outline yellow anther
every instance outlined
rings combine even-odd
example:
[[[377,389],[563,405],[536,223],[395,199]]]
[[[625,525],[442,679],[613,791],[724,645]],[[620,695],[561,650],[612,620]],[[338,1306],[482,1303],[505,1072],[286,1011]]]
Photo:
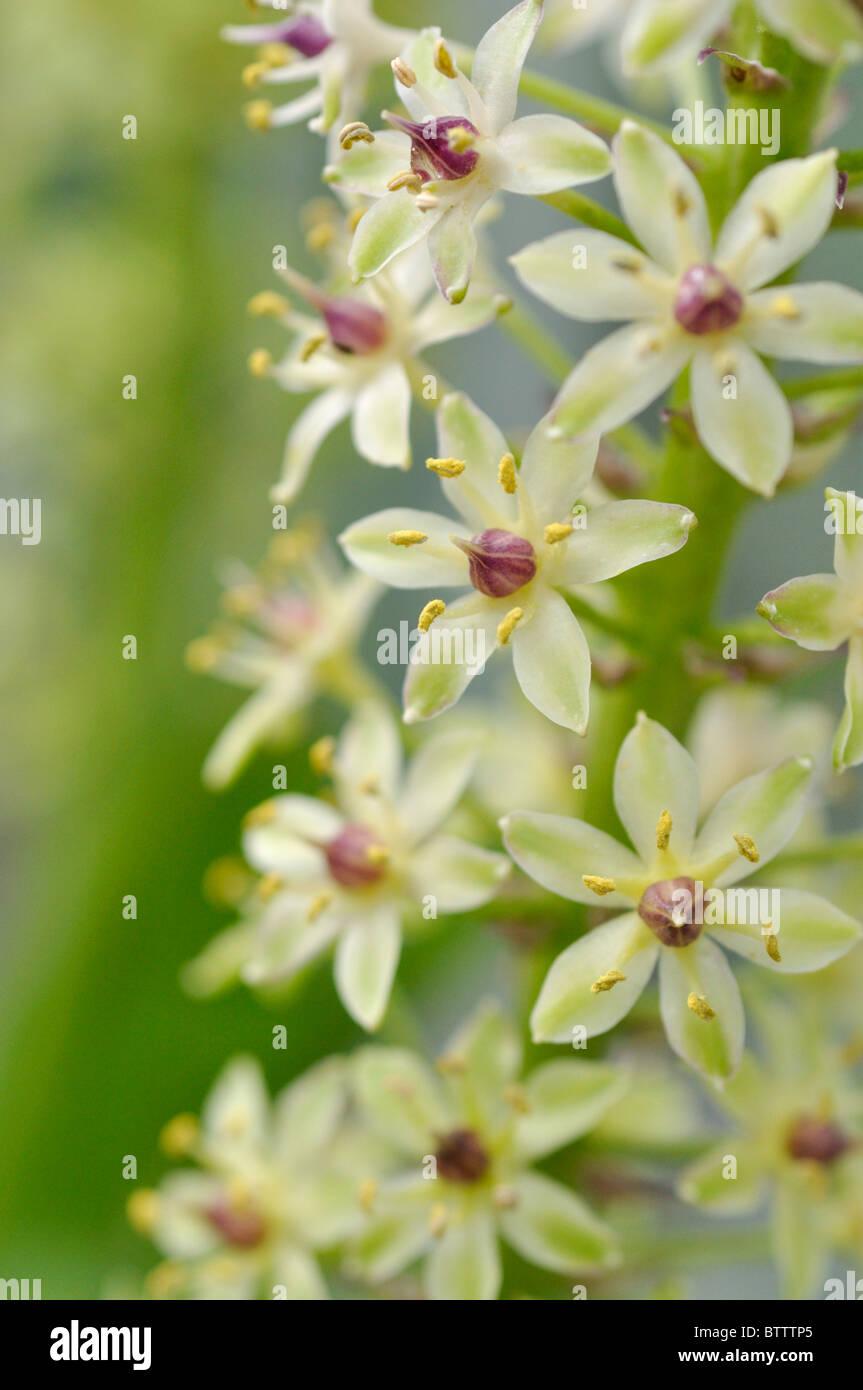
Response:
[[[314,252],[319,252],[325,250],[332,245],[335,239],[335,229],[331,223],[323,221],[309,229],[306,238],[306,244],[308,249]]]
[[[191,1153],[197,1142],[199,1134],[199,1125],[196,1115],[184,1113],[175,1117],[164,1126],[159,1137],[160,1146],[169,1157],[176,1158],[184,1157]]]
[[[258,882],[256,892],[259,899],[264,902],[270,901],[279,892],[283,886],[283,881],[277,873],[268,873],[261,878]]]
[[[497,636],[499,644],[503,646],[508,644],[513,632],[518,624],[522,619],[524,615],[523,609],[519,607],[515,607],[508,612],[503,620],[499,624],[497,630]]]
[[[291,49],[289,45],[270,42],[259,47],[258,54],[260,61],[266,63],[269,68],[276,68],[285,66],[296,58],[295,50]],[[253,10],[258,7],[254,4],[250,5]]]
[[[325,890],[320,893],[314,898],[309,907],[307,914],[307,921],[312,924],[330,904],[333,899],[333,894]]]
[[[255,89],[259,84],[261,79],[270,69],[270,64],[260,61],[248,65],[244,68],[241,75],[243,84],[250,89]]]
[[[435,619],[442,616],[446,610],[446,605],[444,601],[440,599],[434,599],[427,604],[420,613],[418,621],[418,627],[420,631],[424,632],[428,631]]]
[[[365,775],[360,781],[358,788],[361,794],[376,796],[380,794],[381,788],[380,778],[377,774],[372,772]]]
[[[319,776],[330,776],[333,770],[336,742],[335,738],[328,735],[317,740],[309,749],[308,757],[311,768]]]
[[[277,817],[278,812],[276,803],[273,799],[254,808],[246,814],[243,823],[244,828],[251,829],[272,824]]]
[[[592,875],[583,875],[582,880],[585,886],[600,897],[616,891],[616,883],[612,878]]]
[[[502,1185],[494,1189],[492,1195],[492,1202],[496,1209],[503,1210],[510,1209],[517,1205],[517,1194],[513,1188]]]
[[[568,538],[572,533],[574,528],[571,524],[565,523],[551,523],[545,526],[544,533],[544,538],[547,544],[556,544]]]
[[[465,1073],[467,1069],[466,1063],[463,1057],[457,1054],[452,1053],[443,1055],[438,1058],[435,1064],[436,1070],[442,1075],[461,1075]]]
[[[392,177],[386,184],[389,191],[398,191],[403,188],[408,188],[411,192],[418,193],[422,190],[423,183],[421,176],[413,170],[402,170]]]
[[[777,963],[781,963],[782,959],[776,934],[771,932],[764,937],[765,948],[770,959]]]
[[[271,128],[272,104],[265,100],[259,100],[248,103],[245,107],[244,112],[246,123],[251,130],[258,132],[265,132]]]
[[[526,1114],[530,1112],[530,1106],[525,1089],[516,1083],[505,1088],[503,1092],[503,1099],[512,1109],[521,1114]]]
[[[708,1003],[705,996],[692,992],[687,996],[687,1007],[700,1018],[707,1021],[712,1019],[716,1016],[715,1012]]]
[[[338,134],[339,146],[348,151],[356,142],[374,143],[375,137],[366,123],[361,121],[354,121],[345,125]]]
[[[366,209],[362,208],[354,208],[348,215],[346,221],[347,230],[351,234],[355,232],[360,222],[365,214]]]
[[[676,215],[681,218],[687,215],[691,209],[691,201],[682,189],[676,188],[674,191],[674,206]]]
[[[453,152],[458,154],[463,153],[472,148],[475,143],[475,133],[466,126],[457,126],[450,129],[447,138],[448,145]]]
[[[418,81],[417,74],[400,56],[392,61],[391,66],[394,75],[401,85],[410,88],[416,85]]]
[[[436,70],[446,77],[452,79],[456,78],[457,72],[453,58],[442,37],[438,37],[434,47],[434,63]]]
[[[390,543],[396,546],[408,547],[426,542],[429,539],[427,534],[417,530],[409,530],[403,530],[395,531],[388,534],[387,539]]]
[[[658,850],[663,851],[668,849],[672,827],[672,819],[668,809],[662,811],[657,823],[656,836],[656,845]]]
[[[517,491],[518,481],[514,457],[507,452],[500,461],[498,468],[498,482],[506,494],[513,495]]]
[[[289,300],[274,291],[266,290],[256,295],[249,301],[248,312],[255,316],[267,316],[280,317],[290,310]]]
[[[365,851],[365,856],[368,862],[376,866],[382,866],[389,862],[391,855],[389,849],[385,846],[378,844],[370,844]]]
[[[358,1202],[362,1211],[369,1214],[373,1209],[378,1190],[378,1183],[376,1179],[370,1177],[365,1179],[360,1183],[358,1191]]]
[[[153,1230],[158,1219],[161,1208],[161,1200],[156,1190],[143,1188],[132,1193],[126,1205],[127,1218],[135,1231],[142,1235],[149,1235]]]
[[[443,478],[454,478],[460,476],[465,470],[467,464],[459,459],[451,458],[427,458],[426,463],[426,468]]]
[[[800,312],[791,295],[786,293],[777,295],[771,302],[771,311],[777,316],[789,320],[794,320],[800,317]]]
[[[238,1175],[233,1175],[227,1181],[226,1190],[229,1202],[232,1208],[237,1211],[248,1206],[251,1196],[251,1191],[247,1179]]]
[[[776,239],[779,235],[779,227],[776,219],[773,213],[767,208],[761,206],[757,208],[758,216],[761,222],[763,235],[771,239]]]
[[[325,333],[313,334],[305,343],[299,353],[301,362],[306,363],[328,342],[328,335]]]
[[[438,1239],[442,1237],[447,1229],[448,1219],[447,1209],[443,1203],[435,1203],[430,1210],[428,1220],[428,1228],[429,1232],[433,1238]]]
[[[737,845],[740,855],[752,863],[756,863],[760,860],[760,855],[753,839],[749,836],[745,834],[736,834],[732,836]]]
[[[434,210],[439,205],[439,198],[434,194],[430,192],[423,192],[416,197],[415,201],[415,205],[417,209],[424,212]]]
[[[606,972],[595,981],[590,987],[591,994],[597,994],[611,990],[617,984],[625,980],[627,975],[615,969]]]
[[[185,657],[188,668],[197,673],[207,674],[214,669],[223,650],[222,645],[213,637],[202,637],[191,642],[186,649]]]
[[[176,1261],[162,1261],[147,1274],[145,1281],[146,1290],[152,1298],[157,1300],[170,1298],[184,1289],[186,1282],[186,1273],[182,1265]]]
[[[266,348],[260,348],[253,351],[248,357],[248,367],[252,376],[262,379],[268,376],[273,364],[272,354]]]
[[[234,618],[244,618],[249,616],[257,610],[260,604],[262,595],[259,587],[254,584],[246,584],[236,586],[223,592],[221,603],[225,612]]]

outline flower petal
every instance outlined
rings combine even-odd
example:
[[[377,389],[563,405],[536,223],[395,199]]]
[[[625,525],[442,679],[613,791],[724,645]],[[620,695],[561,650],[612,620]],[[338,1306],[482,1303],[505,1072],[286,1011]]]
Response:
[[[598,437],[592,437],[582,442],[554,439],[548,434],[550,417],[545,417],[529,436],[525,446],[518,477],[519,488],[527,491],[536,517],[543,522],[564,521],[570,515],[573,505],[580,497],[593,475],[599,444]]]
[[[247,699],[226,725],[207,755],[202,771],[205,786],[220,791],[231,783],[258,747],[283,725],[283,721],[311,698],[314,688],[312,672],[303,662],[286,657],[281,660],[277,674]]]
[[[699,348],[693,358],[691,378],[692,406],[696,429],[705,448],[730,473],[746,486],[764,496],[772,496],[790,461],[793,445],[793,423],[790,406],[771,373],[740,337],[717,349]]]
[[[403,787],[397,802],[397,812],[404,825],[411,844],[417,844],[442,823],[459,800],[471,777],[482,747],[473,728],[449,730],[425,741],[409,763]]]
[[[844,686],[846,703],[833,747],[833,762],[837,771],[842,772],[863,762],[863,638],[856,636],[849,643]]]
[[[516,1144],[519,1152],[533,1159],[551,1153],[591,1130],[605,1113],[627,1090],[629,1083],[627,1073],[621,1069],[601,1062],[554,1060],[542,1065],[531,1073],[524,1085],[526,1109],[516,1122]]]
[[[477,241],[470,209],[460,202],[454,204],[438,219],[429,232],[428,244],[436,283],[445,299],[453,305],[461,304],[467,293],[477,252]]]
[[[743,1007],[737,982],[723,953],[709,938],[703,935],[691,945],[683,948],[665,947],[660,956],[660,1008],[669,1043],[676,1053],[703,1075],[715,1081],[731,1079],[739,1067],[743,1052],[745,1025]],[[687,1002],[694,994],[714,1012],[714,1017],[703,1017],[692,1009]]]
[[[789,758],[775,767],[745,779],[727,791],[710,814],[697,839],[693,853],[695,867],[693,874],[716,886],[737,882],[762,868],[781,850],[798,828],[804,811],[812,780],[813,764],[811,758]],[[755,863],[737,854],[734,835],[746,835],[755,842],[759,857]],[[734,855],[727,868],[717,873],[710,867],[727,859]]]
[[[290,1301],[320,1301],[329,1299],[328,1290],[315,1257],[296,1245],[282,1245],[274,1252],[271,1273],[272,1285],[284,1287],[286,1299]]]
[[[270,1103],[261,1067],[253,1057],[241,1056],[233,1059],[224,1067],[208,1095],[201,1113],[201,1125],[206,1144],[216,1149],[221,1145],[242,1148],[266,1143],[269,1132]]]
[[[544,716],[563,727],[584,735],[588,723],[591,661],[589,648],[581,627],[564,599],[552,589],[542,589],[535,610],[529,620],[518,624],[511,639],[515,674],[524,695]]]
[[[546,1269],[563,1272],[608,1268],[619,1262],[616,1239],[612,1230],[597,1218],[580,1198],[561,1184],[537,1173],[525,1172],[513,1181],[515,1204],[501,1213],[500,1228],[504,1239],[531,1263]]]
[[[824,1212],[813,1208],[812,1192],[794,1178],[783,1174],[777,1182],[773,1197],[772,1228],[774,1259],[780,1275],[780,1297],[790,1300],[811,1299],[822,1277],[828,1252],[824,1232]]]
[[[575,185],[595,181],[611,172],[612,163],[609,149],[599,137],[566,117],[550,114],[527,116],[513,122],[503,130],[497,141],[497,151],[508,162],[501,186],[507,191],[534,196],[549,194]]]
[[[356,706],[339,739],[334,762],[335,781],[339,800],[348,814],[361,818],[368,808],[368,782],[373,779],[376,795],[387,801],[393,801],[401,773],[402,755],[400,732],[396,721],[381,701],[369,698]]]
[[[443,488],[448,500],[465,519],[468,524],[480,530],[498,523],[504,527],[517,518],[516,498],[505,493],[498,480],[498,471],[501,458],[509,452],[506,439],[494,423],[464,393],[456,392],[445,395],[438,412],[438,445],[442,457],[453,458],[466,464],[465,470],[456,478],[443,480]]]
[[[356,280],[375,275],[398,254],[419,241],[428,233],[437,219],[434,212],[424,212],[417,208],[414,196],[405,188],[385,195],[365,212],[357,227],[350,251],[348,264],[352,274]]]
[[[487,109],[492,121],[492,133],[497,133],[514,118],[516,109],[521,72],[542,17],[542,0],[522,0],[516,6],[501,17],[484,35],[476,49],[471,70],[471,79]]]
[[[319,396],[303,410],[294,423],[287,437],[280,480],[272,489],[271,496],[274,501],[285,503],[293,501],[302,489],[321,443],[352,410],[355,398],[351,392],[333,389]]]
[[[331,1055],[313,1066],[281,1092],[274,1106],[274,1143],[280,1160],[306,1159],[324,1149],[336,1131],[346,1105],[346,1068],[343,1058]]]
[[[406,1268],[428,1249],[430,1241],[427,1224],[428,1208],[426,1202],[418,1202],[392,1207],[388,1204],[385,1210],[370,1217],[367,1226],[350,1245],[346,1265],[350,1273],[372,1284],[379,1284],[389,1280]]]
[[[613,796],[618,814],[642,860],[650,866],[657,857],[657,824],[664,811],[672,818],[673,854],[684,862],[689,856],[694,841],[699,805],[699,788],[697,771],[691,756],[663,726],[640,713],[634,726],[623,742],[615,766]]]
[[[410,441],[409,426],[412,394],[409,380],[403,366],[394,361],[382,369],[358,394],[353,417],[352,437],[355,449],[361,456],[378,465],[407,468],[410,463]]]
[[[319,846],[338,834],[343,825],[343,816],[333,808],[312,798],[298,795],[286,795],[274,798],[267,805],[268,818],[259,820],[253,816],[243,835],[243,852],[250,865],[261,874],[274,874],[293,883],[309,883],[326,872],[326,863]]]
[[[849,589],[863,591],[863,524],[860,519],[863,512],[855,492],[839,492],[829,487],[824,491],[835,529],[834,554],[834,567],[837,575]]]
[[[571,1042],[580,1028],[587,1038],[607,1031],[627,1014],[644,989],[656,962],[659,946],[636,912],[629,912],[592,930],[565,950],[553,963],[546,977],[531,1016],[532,1033],[535,1042]],[[591,986],[611,971],[618,971],[625,977],[610,988],[592,992]]]
[[[629,244],[604,232],[578,227],[529,244],[509,259],[520,279],[533,294],[559,312],[587,322],[652,318],[670,307],[675,283],[641,252]]]
[[[667,67],[687,57],[692,58],[707,39],[721,28],[731,6],[731,0],[637,0],[622,35],[622,54],[625,74],[632,76]]]
[[[712,244],[706,200],[697,179],[679,155],[661,138],[634,122],[625,119],[613,143],[615,162],[614,182],[624,217],[650,256],[670,273],[678,273],[692,265],[709,261]]]
[[[513,1109],[506,1093],[521,1069],[522,1049],[518,1032],[496,1001],[489,1000],[481,1004],[445,1047],[442,1059],[445,1082],[461,1120],[493,1142],[498,1135],[509,1130]]]
[[[602,340],[584,355],[561,389],[552,415],[552,433],[559,437],[577,438],[590,434],[605,434],[638,415],[677,378],[692,354],[692,348],[676,330],[652,323],[635,323],[617,330]]]
[[[770,29],[788,38],[794,47],[814,62],[828,64],[839,60],[850,62],[858,60],[863,52],[863,19],[848,0],[761,0],[761,11]]]
[[[685,1168],[678,1181],[677,1190],[681,1199],[714,1215],[731,1216],[752,1214],[763,1201],[767,1177],[764,1160],[752,1144],[730,1136]],[[733,1167],[729,1159],[735,1160]]]
[[[769,166],[750,182],[723,225],[717,242],[714,259],[716,265],[731,277],[741,291],[753,290],[773,280],[798,261],[821,240],[835,213],[836,181],[836,150],[829,150],[804,158],[787,159]]]
[[[434,897],[438,910],[444,913],[468,911],[489,901],[509,872],[509,863],[504,856],[478,847],[456,837],[440,835],[435,837],[415,852],[411,864],[411,877],[418,898]]]
[[[685,507],[649,501],[626,500],[610,502],[593,508],[587,513],[585,529],[574,532],[566,542],[560,573],[565,586],[590,584],[614,577],[637,566],[672,554],[684,545],[695,522],[694,514]]]
[[[411,338],[416,351],[420,352],[432,346],[454,340],[480,330],[492,322],[499,316],[506,301],[500,294],[491,290],[484,292],[481,285],[475,283],[467,302],[457,307],[444,302],[436,292],[416,315],[410,328]]]
[[[334,965],[334,977],[338,993],[347,1011],[365,1030],[374,1031],[380,1024],[386,1011],[400,955],[402,938],[398,911],[386,902],[370,912],[367,917],[349,928],[342,936],[337,946]]]
[[[445,1131],[455,1119],[438,1077],[426,1063],[412,1052],[402,1049],[376,1046],[361,1048],[353,1060],[357,1101],[372,1129],[406,1156],[419,1160],[427,1153],[436,1133]]]
[[[764,596],[757,609],[780,635],[789,638],[805,649],[819,651],[834,650],[846,640],[852,627],[847,608],[845,587],[835,574],[815,574],[792,579]]]
[[[348,557],[357,568],[388,585],[397,588],[429,588],[463,586],[468,582],[468,565],[464,554],[451,541],[452,534],[469,541],[471,533],[461,524],[438,514],[406,508],[392,508],[374,514],[354,523],[338,539]],[[427,540],[412,545],[398,545],[387,539],[391,534],[413,531],[426,535]]]
[[[477,600],[475,595],[470,595],[448,607],[446,615],[435,620],[413,649],[403,689],[404,721],[409,724],[434,717],[454,705],[472,680],[484,670],[485,663],[498,647],[497,628],[503,616],[501,605]]]
[[[844,956],[863,936],[859,923],[820,896],[796,889],[776,889],[771,895],[771,903],[776,902],[780,909],[771,923],[769,932],[757,921],[729,926],[710,928],[711,934],[724,948],[733,950],[747,959],[778,973],[800,974],[819,970]],[[766,951],[765,936],[773,934],[782,960],[778,961]],[[729,897],[736,890],[725,889],[725,915],[729,916]],[[735,901],[735,915],[748,918],[756,915],[744,909],[737,914]]]
[[[471,114],[463,86],[459,81],[447,78],[435,64],[435,46],[441,35],[440,29],[434,26],[425,28],[408,42],[401,54],[404,61],[416,74],[423,94],[419,94],[416,87],[406,87],[397,80],[395,85],[397,94],[414,120],[425,124],[430,116],[462,116],[470,118]],[[428,94],[432,99],[431,107],[425,99]]]
[[[858,363],[863,361],[863,294],[846,286],[830,282],[815,282],[760,291],[748,296],[743,331],[748,341],[758,353],[790,360],[803,360],[826,364],[841,363]]]
[[[538,812],[516,811],[503,818],[501,825],[505,845],[519,867],[532,878],[550,891],[573,901],[596,906],[597,895],[583,883],[583,875],[613,879],[618,886],[617,891],[602,896],[603,906],[628,908],[639,895],[646,871],[639,859],[610,836],[581,820]]]
[[[349,192],[375,197],[385,194],[389,180],[410,166],[410,140],[404,133],[390,130],[374,131],[374,142],[359,141],[341,155],[337,162],[326,167],[323,176],[326,183]]]
[[[426,1297],[435,1301],[489,1301],[497,1298],[502,1280],[502,1270],[496,1234],[491,1215],[479,1208],[465,1218],[450,1225],[433,1246],[426,1263],[424,1282]]]

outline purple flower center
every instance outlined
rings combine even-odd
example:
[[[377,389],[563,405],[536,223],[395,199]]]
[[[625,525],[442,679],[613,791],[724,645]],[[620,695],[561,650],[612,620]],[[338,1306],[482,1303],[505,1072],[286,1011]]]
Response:
[[[387,341],[390,331],[389,322],[384,314],[367,303],[347,297],[334,298],[321,298],[320,308],[334,346],[344,352],[354,354],[371,354],[380,349]]]
[[[674,947],[685,947],[698,938],[702,930],[702,924],[694,920],[695,883],[691,878],[678,877],[653,883],[644,891],[637,910],[643,921],[664,945]]]
[[[834,1124],[806,1116],[802,1116],[797,1120],[792,1128],[787,1141],[787,1149],[790,1156],[796,1159],[813,1161],[827,1165],[832,1163],[851,1147],[851,1143],[844,1133]]]
[[[688,332],[698,336],[727,330],[740,320],[744,308],[743,298],[722,271],[710,265],[697,265],[689,269],[680,281],[675,302],[674,313],[679,324]]]
[[[479,135],[476,127],[464,117],[430,117],[422,125],[385,111],[384,116],[391,126],[409,135],[412,143],[411,168],[425,182],[434,179],[456,181],[472,174],[479,160],[479,154],[470,141]]]
[[[468,542],[454,537],[454,543],[468,556],[470,579],[474,588],[492,598],[506,597],[514,593],[534,578],[537,567],[534,548],[529,541],[502,529],[488,529]]]
[[[206,1215],[211,1225],[215,1228],[228,1244],[237,1248],[247,1249],[255,1247],[263,1240],[266,1233],[266,1226],[262,1217],[252,1209],[243,1210],[233,1207],[227,1200],[221,1199],[206,1211]]]
[[[386,871],[385,864],[369,853],[373,846],[378,846],[380,842],[372,832],[362,825],[348,824],[324,849],[331,874],[341,886],[352,889],[370,886],[380,881]]]
[[[457,1129],[439,1138],[439,1146],[435,1155],[439,1175],[451,1182],[465,1184],[479,1181],[485,1174],[489,1166],[489,1157],[477,1136],[471,1130]]]

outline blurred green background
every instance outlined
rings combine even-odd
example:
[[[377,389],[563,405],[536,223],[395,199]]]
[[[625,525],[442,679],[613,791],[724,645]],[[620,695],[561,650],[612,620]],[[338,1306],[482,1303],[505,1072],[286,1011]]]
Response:
[[[276,1083],[358,1038],[322,969],[295,1008],[271,1008],[240,991],[206,1005],[186,999],[176,982],[179,968],[223,922],[200,892],[208,862],[235,849],[241,815],[269,792],[272,758],[259,757],[229,794],[213,798],[199,783],[203,755],[240,696],[183,669],[184,645],[208,626],[218,600],[217,567],[226,556],[256,563],[271,534],[267,494],[297,402],[248,377],[244,358],[259,343],[279,348],[278,329],[246,319],[246,300],[271,284],[271,247],[280,242],[306,267],[298,220],[303,202],[320,191],[321,141],[303,128],[262,138],[247,132],[240,115],[242,53],[218,42],[218,26],[247,17],[240,0],[46,1],[7,8],[2,21],[2,101],[7,131],[3,277],[2,420],[6,496],[43,498],[43,538],[39,547],[0,541],[0,744],[3,926],[0,935],[0,1086],[4,1140],[0,1152],[0,1277],[41,1278],[45,1299],[132,1291],[154,1254],[126,1225],[122,1157],[134,1153],[144,1184],[159,1176],[158,1130],[176,1111],[195,1109],[220,1066],[236,1050],[254,1051]],[[830,567],[818,483],[751,512],[730,568],[727,602],[734,612],[792,573]],[[447,354],[447,371],[509,430],[532,425],[547,403],[549,387],[508,342],[486,337],[485,371],[476,340]],[[301,509],[324,513],[332,530],[380,504],[435,495],[428,478],[396,479],[355,459],[344,430],[326,447]],[[431,1007],[452,951],[459,949],[461,986],[446,1012],[467,1005],[494,949],[482,939],[457,946],[444,935],[407,959],[403,982]],[[471,43],[506,6],[498,0],[463,5],[393,2],[378,11],[398,23],[438,22]],[[513,199],[497,234],[508,251],[560,224],[551,210]],[[837,237],[813,256],[811,271],[860,285],[858,233]],[[609,96],[614,88],[592,54],[558,62],[557,73]],[[547,314],[561,340],[577,351],[598,334]],[[853,447],[828,481],[863,492]],[[271,1027],[289,1023],[289,1052],[272,1052]],[[862,144],[859,121],[841,131],[841,144]],[[120,659],[126,634],[137,637],[137,661]],[[137,921],[121,917],[125,894],[138,897]],[[122,399],[122,378],[137,376],[138,400]],[[120,137],[124,116],[137,118],[137,140]],[[426,419],[418,421],[417,456],[430,441]],[[839,683],[835,668],[824,679],[835,702]]]

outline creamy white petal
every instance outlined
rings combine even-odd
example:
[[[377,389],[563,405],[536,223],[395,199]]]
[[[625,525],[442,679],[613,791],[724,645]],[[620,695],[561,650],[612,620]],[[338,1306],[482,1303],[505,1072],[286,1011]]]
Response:
[[[441,1237],[434,1242],[426,1263],[424,1283],[427,1298],[436,1301],[489,1301],[497,1298],[502,1278],[502,1270],[496,1234],[491,1215],[480,1207],[449,1225]]]
[[[448,302],[455,305],[461,304],[467,293],[477,252],[477,240],[473,225],[471,209],[459,201],[450,207],[429,231],[428,243],[435,279],[441,293]]]
[[[748,296],[742,331],[753,348],[764,355],[793,360],[804,360],[825,364],[863,362],[863,294],[847,286],[829,282],[814,282],[760,291]]]
[[[358,394],[354,411],[352,434],[354,446],[359,454],[373,463],[386,466],[408,467],[410,461],[410,434],[411,386],[403,366],[394,361],[382,369]]]
[[[431,896],[439,912],[466,912],[489,901],[511,870],[506,856],[483,849],[455,836],[438,835],[414,852],[411,862],[411,878],[418,905]]]
[[[790,406],[772,375],[742,338],[737,338],[714,351],[704,346],[695,351],[691,372],[692,409],[697,432],[706,449],[724,468],[746,486],[766,497],[772,496],[791,459],[793,444],[793,423]]]
[[[693,61],[700,47],[715,33],[719,31],[732,7],[732,0],[635,0],[625,24],[622,39],[623,70],[630,76],[663,70],[686,58]]]
[[[552,114],[526,116],[513,122],[502,131],[497,142],[497,153],[505,160],[507,167],[502,177],[502,186],[505,190],[531,196],[540,196],[602,178],[611,171],[611,156],[608,148],[600,138],[568,118]]]
[[[498,480],[499,461],[509,451],[506,439],[496,425],[462,392],[445,395],[437,413],[439,456],[464,462],[466,467],[459,477],[443,480],[444,491],[451,505],[456,508],[468,524],[478,531],[495,526],[505,527],[517,517],[516,498],[505,493]]]
[[[826,64],[839,60],[850,62],[858,60],[863,52],[863,17],[855,7],[854,0],[760,0],[761,13],[771,29],[787,37],[795,48],[815,62]]]
[[[833,760],[836,771],[841,772],[863,762],[863,636],[852,637],[849,646],[844,687],[846,704],[834,743]]]
[[[401,949],[401,928],[396,908],[383,903],[347,930],[338,943],[334,965],[334,977],[339,996],[350,1015],[366,1030],[373,1031],[380,1025],[386,1011]]]
[[[863,931],[857,921],[826,900],[814,894],[800,890],[779,888],[767,897],[768,911],[777,903],[779,910],[774,918],[768,918],[769,932],[761,921],[747,921],[710,929],[712,936],[723,946],[772,971],[791,974],[806,973],[821,969],[842,957],[860,941]],[[737,900],[729,899],[734,889],[726,889],[725,917],[730,916],[730,901],[735,901],[734,915],[750,918],[755,915],[740,901],[741,912],[737,910]],[[773,935],[781,960],[769,955],[765,943],[767,935]]]
[[[353,1063],[357,1100],[364,1116],[375,1132],[409,1158],[419,1161],[428,1152],[436,1134],[451,1128],[456,1118],[439,1078],[430,1066],[412,1052],[405,1049],[378,1046],[361,1048],[354,1056]]]
[[[349,255],[349,267],[356,280],[375,275],[397,255],[425,237],[438,219],[434,211],[424,212],[417,208],[414,196],[406,189],[400,189],[381,198],[365,212],[356,230]]]
[[[677,329],[664,324],[643,322],[629,325],[617,330],[589,349],[561,388],[552,417],[552,430],[558,436],[574,438],[607,433],[640,414],[643,409],[663,393],[679,375],[692,355],[692,346]]]
[[[322,442],[351,411],[355,398],[353,393],[337,389],[333,389],[316,398],[298,417],[288,434],[279,483],[274,486],[271,493],[273,500],[285,503],[292,501],[300,492],[307,478],[309,469]]]
[[[491,118],[492,133],[497,133],[513,119],[517,107],[518,89],[522,69],[542,16],[542,0],[522,0],[490,27],[478,44],[471,68],[471,78]]]
[[[553,1060],[535,1068],[524,1083],[526,1108],[516,1121],[516,1142],[518,1151],[532,1159],[542,1157],[571,1142],[593,1128],[608,1109],[624,1095],[629,1085],[629,1077],[623,1069],[600,1062],[573,1060]]]
[[[471,534],[463,524],[438,514],[406,508],[391,508],[354,523],[338,539],[351,562],[359,569],[391,587],[407,589],[464,586],[469,580],[467,558],[450,540],[452,534],[469,541]],[[428,538],[424,541],[409,545],[396,544],[387,539],[393,533],[417,531]]]
[[[650,865],[657,857],[657,824],[664,811],[672,818],[673,854],[684,861],[688,858],[694,842],[699,806],[698,774],[691,756],[664,727],[641,713],[621,746],[614,772],[614,802],[619,816],[642,860]]]
[[[659,944],[635,912],[630,912],[590,931],[564,951],[551,965],[530,1018],[534,1042],[572,1043],[580,1029],[587,1038],[608,1031],[627,1014],[643,991],[653,970],[659,950]],[[592,991],[591,987],[610,973],[618,972],[622,977],[608,989]]]
[[[837,184],[835,149],[807,157],[784,160],[765,169],[750,182],[723,224],[716,246],[714,261],[744,291],[755,289],[776,278],[801,258],[821,240],[834,215]]]
[[[396,794],[402,766],[402,755],[400,730],[396,721],[381,701],[369,699],[356,706],[339,739],[334,760],[335,782],[340,803],[348,813],[361,815],[368,807],[369,793],[363,789],[373,780],[376,795],[391,802]]]
[[[589,715],[589,698],[591,663],[589,647],[581,627],[564,599],[552,589],[542,589],[533,613],[528,620],[517,625],[511,639],[515,674],[524,695],[537,709],[556,724],[580,734],[586,731]]]
[[[703,1075],[717,1082],[728,1080],[737,1072],[743,1053],[745,1022],[740,992],[734,975],[722,951],[707,936],[703,935],[691,945],[683,948],[663,947],[660,958],[660,1008],[669,1043],[677,1054]],[[689,1005],[690,998],[701,1010],[712,1009],[714,1016],[706,1018]]]
[[[505,845],[517,864],[532,878],[550,891],[573,901],[595,906],[598,901],[596,894],[583,883],[583,876],[613,879],[618,886],[617,891],[603,895],[602,904],[608,907],[628,907],[640,893],[645,871],[640,860],[611,836],[581,820],[539,812],[516,811],[503,818],[501,825]]]
[[[580,1271],[613,1266],[619,1259],[614,1232],[596,1217],[585,1203],[565,1186],[538,1173],[526,1172],[516,1178],[513,1184],[516,1201],[512,1207],[502,1212],[500,1222],[502,1235],[526,1260],[543,1268],[561,1272]]]
[[[483,746],[472,729],[453,729],[426,740],[409,763],[403,787],[398,799],[397,811],[411,843],[418,843],[443,822],[460,798],[471,776]]]
[[[739,881],[761,868],[781,850],[799,826],[812,780],[813,764],[810,758],[790,758],[777,766],[745,779],[726,792],[709,816],[698,837],[693,853],[696,875],[718,886]],[[745,835],[754,841],[760,858],[753,863],[736,853],[735,835]],[[708,874],[709,868],[733,854],[729,867],[717,875]]]
[[[560,581],[564,586],[590,584],[614,577],[637,566],[673,554],[686,543],[695,521],[694,514],[682,506],[634,499],[603,504],[588,511],[584,529],[578,529],[564,542],[558,544],[563,548]]]
[[[624,217],[649,255],[669,272],[680,273],[692,265],[710,261],[711,239],[706,200],[696,177],[676,152],[661,138],[634,122],[625,119],[615,139],[613,146],[615,165],[614,181]]]
[[[520,279],[532,293],[559,312],[586,321],[603,321],[654,318],[670,308],[674,293],[675,280],[639,250],[618,238],[597,230],[577,227],[530,244],[510,258]]]
[[[403,689],[404,721],[410,724],[434,717],[455,704],[471,681],[484,670],[485,664],[498,647],[497,628],[505,613],[501,605],[471,594],[449,606],[446,615],[435,620],[413,650]]]
[[[229,785],[259,746],[268,740],[288,716],[310,699],[314,688],[311,670],[301,662],[284,657],[276,675],[246,701],[223,729],[207,756],[202,772],[204,784],[216,791]]]

